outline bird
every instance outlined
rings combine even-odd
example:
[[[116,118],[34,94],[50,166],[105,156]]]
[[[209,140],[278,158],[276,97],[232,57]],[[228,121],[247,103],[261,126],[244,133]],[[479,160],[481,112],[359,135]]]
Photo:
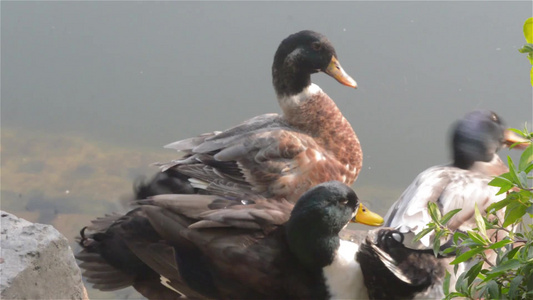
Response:
[[[413,241],[413,237],[424,229],[425,225],[432,221],[427,206],[429,202],[436,203],[442,215],[459,208],[463,209],[448,221],[447,226],[451,231],[459,230],[465,232],[476,227],[475,216],[475,206],[484,214],[488,206],[505,198],[505,194],[497,195],[499,189],[488,184],[495,176],[500,175],[508,171],[507,167],[502,161],[496,152],[503,147],[518,143],[515,149],[525,148],[528,141],[506,129],[503,121],[495,112],[488,110],[476,110],[466,114],[462,119],[458,120],[452,128],[451,146],[453,157],[452,163],[430,167],[418,175],[390,208],[385,216],[385,226],[395,228],[405,235],[404,244],[408,247],[418,249],[424,249],[432,246],[433,234],[426,235],[418,242]],[[454,280],[453,266],[448,265],[447,269],[452,275],[452,287]],[[459,267],[458,275],[468,266],[464,264]],[[503,219],[503,211],[498,211],[498,217]],[[498,240],[504,237],[499,234]],[[445,245],[445,240],[440,242]]]
[[[179,299],[183,297],[201,299],[353,299],[368,298],[360,261],[356,260],[359,244],[341,240],[338,233],[351,221],[379,227],[383,219],[362,206],[353,190],[341,182],[332,181],[317,185],[304,193],[296,203],[265,198],[257,194],[250,197],[234,198],[214,195],[182,194],[159,195],[135,202],[140,205],[124,215],[111,215],[95,220],[92,226],[82,229],[80,244],[83,249],[77,256],[85,278],[99,290],[115,290],[131,285],[148,299]],[[375,250],[371,246],[367,253]],[[380,259],[377,254],[372,259]]]
[[[321,71],[347,86],[357,89],[357,83],[342,69],[333,45],[324,35],[310,30],[305,30],[290,35],[281,42],[274,56],[272,67],[272,83],[282,112],[259,115],[226,130],[206,133],[169,144],[164,147],[183,153],[183,157],[168,162],[156,163],[161,169],[150,181],[139,180],[135,185],[135,198],[139,199],[163,193],[199,193],[231,196],[246,191],[259,194],[271,199],[285,199],[293,204],[308,189],[319,183],[334,180],[350,185],[355,181],[362,167],[362,150],[357,136],[350,124],[330,97],[317,85],[311,82],[311,74]]]
[[[362,270],[364,283],[367,288],[369,299],[442,299],[444,295],[442,288],[443,278],[446,270],[442,262],[447,257],[441,256],[435,256],[432,249],[425,249],[421,250],[409,248],[404,245],[404,234],[393,228],[382,227],[378,229],[365,232],[365,238],[360,243],[360,247],[356,254],[356,260],[360,265]]]

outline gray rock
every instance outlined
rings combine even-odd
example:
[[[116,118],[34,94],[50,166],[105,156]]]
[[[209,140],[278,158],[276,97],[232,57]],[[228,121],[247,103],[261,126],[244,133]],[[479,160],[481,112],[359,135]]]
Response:
[[[5,299],[88,299],[87,295],[81,279],[81,274],[67,239],[52,226],[28,222],[4,211],[0,211],[1,222],[0,233],[0,298]]]

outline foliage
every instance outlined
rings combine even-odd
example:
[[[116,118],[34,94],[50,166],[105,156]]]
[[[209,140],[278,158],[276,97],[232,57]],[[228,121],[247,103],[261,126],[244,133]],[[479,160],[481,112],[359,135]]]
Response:
[[[533,225],[523,223],[523,217],[533,217],[533,190],[530,184],[533,167],[533,147],[531,143],[521,155],[518,167],[513,163],[512,159],[508,157],[509,172],[495,178],[488,184],[500,188],[498,194],[508,193],[506,198],[489,206],[485,216],[475,207],[476,228],[467,232],[453,232],[447,228],[446,223],[461,209],[450,211],[442,217],[435,203],[428,203],[428,210],[432,220],[424,230],[417,235],[417,239],[431,232],[435,231],[434,252],[442,254],[457,253],[456,258],[450,263],[457,267],[459,263],[471,260],[477,263],[459,276],[456,283],[454,292],[449,292],[450,274],[447,273],[443,287],[447,299],[462,297],[473,299],[533,299]],[[452,246],[440,251],[440,237],[444,240],[454,239]],[[533,135],[525,129],[521,131],[514,129],[512,130],[531,140]],[[491,252],[497,254],[496,264],[492,264],[486,257]],[[506,237],[500,240],[495,240],[497,232],[506,231]],[[495,217],[496,212],[505,209],[503,221]],[[521,232],[514,232],[509,230],[509,226],[514,228],[521,226]],[[484,264],[489,266],[484,269]]]
[[[528,53],[528,57],[530,61],[531,64],[533,65],[533,17],[526,20],[523,27],[524,34],[527,44],[525,45],[521,48],[518,50],[522,53]],[[531,83],[533,87],[533,67],[532,67],[530,71],[530,72]]]

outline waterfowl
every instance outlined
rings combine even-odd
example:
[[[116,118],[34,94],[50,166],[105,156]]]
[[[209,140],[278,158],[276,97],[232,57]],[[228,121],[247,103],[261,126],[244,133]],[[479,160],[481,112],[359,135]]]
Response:
[[[158,195],[146,200],[138,200],[139,207],[122,216],[114,215],[94,221],[92,226],[82,229],[80,244],[84,249],[77,255],[84,270],[84,276],[100,290],[113,290],[131,285],[149,299],[176,299],[185,296],[191,298],[239,299],[359,299],[368,297],[360,264],[355,258],[360,245],[339,239],[339,233],[350,220],[373,225],[381,225],[382,219],[361,206],[354,191],[344,184],[334,181],[320,184],[303,194],[296,204],[255,195],[244,198],[236,198],[211,195]]]
[[[284,199],[293,203],[309,188],[322,182],[336,180],[351,185],[359,174],[362,164],[362,150],[356,134],[331,98],[315,84],[311,83],[311,73],[323,72],[346,86],[356,88],[357,84],[341,67],[334,48],[325,36],[313,31],[306,30],[291,35],[282,41],[275,54],[272,69],[272,81],[282,113],[256,116],[232,128],[219,132],[207,133],[166,145],[186,155],[181,159],[159,164],[163,172],[156,175],[150,182],[138,182],[136,189],[136,199],[163,193],[194,193],[205,192],[210,194],[227,195],[239,194],[244,190],[275,199]]]
[[[443,258],[436,258],[432,250],[417,250],[405,247],[404,243],[404,235],[398,231],[391,228],[385,228],[369,231],[356,254],[356,259],[361,267],[365,284],[370,299],[442,299],[444,295],[442,288],[443,279],[445,272],[445,268],[441,262]]]
[[[452,139],[453,163],[431,167],[418,175],[391,207],[385,217],[385,226],[397,228],[403,233],[419,233],[431,219],[427,210],[427,202],[435,202],[443,214],[458,208],[463,209],[446,224],[453,230],[459,229],[465,231],[475,227],[474,212],[475,203],[482,212],[491,204],[503,199],[506,195],[496,195],[498,188],[487,185],[492,178],[508,171],[507,166],[502,162],[497,153],[501,147],[519,142],[524,142],[515,148],[523,148],[527,141],[505,128],[502,120],[496,113],[486,110],[477,110],[469,113],[454,125]],[[430,247],[430,235],[421,240],[422,247]]]
[[[396,228],[405,235],[405,246],[421,249],[430,247],[434,236],[426,235],[420,242],[414,243],[411,239],[424,228],[431,220],[427,207],[428,202],[435,202],[443,215],[452,210],[462,208],[447,224],[450,229],[455,230],[468,231],[476,226],[474,215],[475,204],[483,214],[490,204],[502,200],[506,195],[496,195],[499,189],[488,185],[494,176],[509,171],[496,152],[503,146],[519,142],[523,143],[517,148],[524,148],[526,140],[505,129],[503,122],[496,113],[486,110],[477,110],[469,113],[454,125],[452,137],[453,163],[432,167],[420,173],[391,207],[385,217],[385,226]],[[445,265],[452,276],[451,287],[455,286],[453,266]],[[466,268],[466,264],[460,264],[457,276]],[[504,211],[500,211],[500,219]],[[504,238],[499,235],[498,239]]]

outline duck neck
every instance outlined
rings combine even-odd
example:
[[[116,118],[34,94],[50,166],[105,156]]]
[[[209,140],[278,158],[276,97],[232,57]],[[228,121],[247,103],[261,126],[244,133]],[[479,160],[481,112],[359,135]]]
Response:
[[[318,270],[332,263],[337,250],[340,245],[340,240],[337,234],[332,233],[331,227],[325,226],[321,226],[319,222],[300,222],[288,222],[286,231],[289,248],[302,264],[306,266],[310,270]]]
[[[350,184],[354,181],[362,165],[362,152],[358,138],[351,125],[345,118],[332,99],[316,85],[311,83],[303,89],[300,93],[290,96],[278,94],[278,100],[283,113],[283,117],[289,125],[312,137],[317,143],[340,161],[347,169],[345,183]]]
[[[467,170],[471,168],[473,166],[474,162],[473,160],[463,155],[455,155],[454,157],[454,161],[453,166],[457,167],[458,168]]]
[[[284,97],[290,97],[296,95],[300,93],[307,87],[311,84],[311,74],[307,71],[302,71],[301,69],[293,67],[289,67],[283,60],[283,55],[276,54],[272,68],[273,85],[277,95],[278,99]]]

